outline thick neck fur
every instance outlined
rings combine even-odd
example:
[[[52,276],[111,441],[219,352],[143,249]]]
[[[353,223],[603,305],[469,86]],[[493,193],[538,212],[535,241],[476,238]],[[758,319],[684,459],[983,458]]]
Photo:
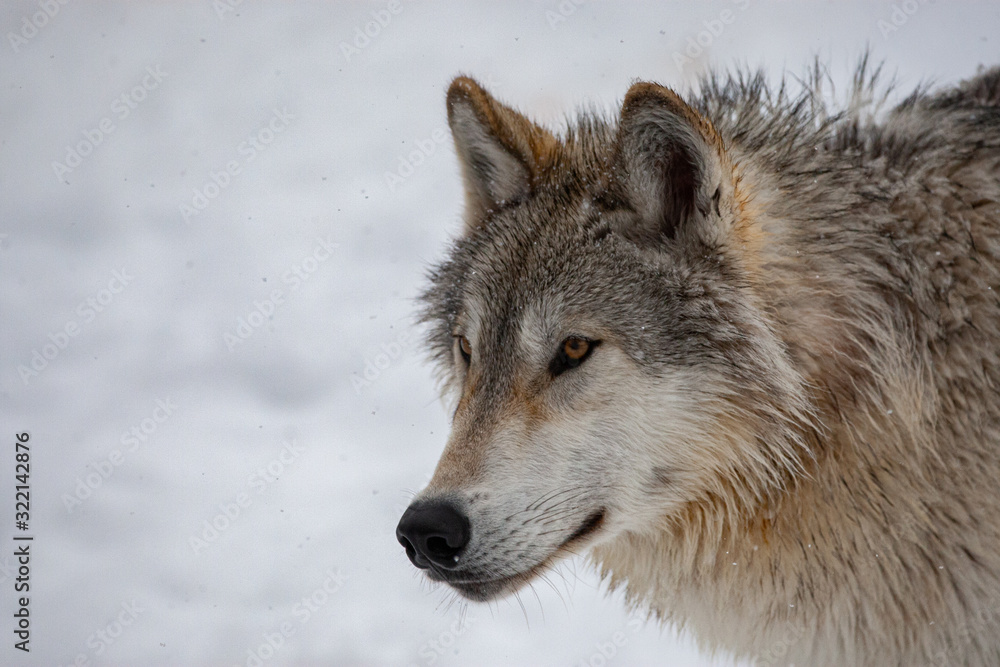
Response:
[[[1000,69],[933,96],[920,89],[890,112],[880,112],[875,76],[862,65],[844,112],[825,107],[819,70],[801,95],[767,88],[763,76],[742,75],[706,80],[700,96],[685,103],[656,85],[636,84],[625,101],[620,123],[587,114],[557,142],[535,127],[508,120],[515,112],[487,101],[471,81],[458,80],[448,98],[469,163],[492,168],[466,171],[486,184],[470,194],[476,216],[503,206],[527,206],[517,229],[547,230],[563,249],[581,243],[581,229],[639,247],[640,261],[684,271],[652,273],[651,295],[667,274],[692,291],[684,297],[718,315],[699,335],[715,344],[721,332],[733,331],[703,374],[715,392],[688,438],[712,454],[682,505],[664,505],[661,521],[599,542],[592,555],[612,587],[623,588],[632,604],[690,631],[706,651],[726,651],[761,664],[855,665],[1000,665],[1000,486],[1000,354]],[[457,258],[436,271],[428,300],[435,356],[444,362],[454,357],[454,324],[465,266],[495,231],[488,216],[468,219],[470,237],[457,246]],[[647,160],[652,136],[698,188],[660,188],[659,159]],[[695,225],[621,227],[639,214],[643,223],[691,213]],[[680,207],[640,206],[666,191]],[[603,217],[573,217],[583,198]],[[677,141],[663,140],[663,130],[685,129]],[[495,159],[499,150],[520,153],[520,160]],[[514,141],[516,130],[535,140]],[[657,116],[656,99],[668,110]]]
[[[960,405],[941,405],[941,391],[955,392],[955,382],[931,374],[935,365],[955,364],[971,354],[987,378],[997,377],[997,361],[982,351],[1000,332],[995,303],[974,303],[971,294],[997,279],[996,256],[986,278],[956,269],[957,262],[976,255],[975,238],[998,238],[986,212],[975,216],[953,181],[984,167],[973,160],[934,168],[900,154],[869,155],[870,170],[850,169],[836,131],[816,134],[822,146],[801,162],[792,187],[772,163],[757,163],[735,143],[732,158],[738,187],[754,209],[755,241],[741,245],[755,254],[745,261],[762,313],[783,344],[809,398],[812,419],[788,437],[807,443],[811,454],[802,459],[803,469],[752,507],[724,493],[692,501],[682,516],[665,518],[658,531],[626,535],[593,551],[612,588],[622,586],[635,606],[649,605],[656,616],[689,628],[707,651],[725,647],[766,664],[895,664],[900,656],[935,656],[946,664],[975,653],[979,635],[997,626],[998,609],[968,596],[968,587],[958,582],[971,568],[986,568],[995,587],[998,569],[997,556],[983,548],[997,533],[960,537],[953,528],[989,521],[990,508],[966,507],[957,488],[987,488],[996,453],[980,458],[952,450],[961,438],[982,438],[984,417],[996,432],[997,409],[970,397]],[[945,206],[963,212],[967,230],[911,229],[961,223],[936,221],[906,194],[916,187],[937,188]],[[944,247],[950,257],[948,283],[965,302],[941,304],[940,292],[925,277]],[[991,329],[977,339],[974,325],[964,332],[975,346],[961,351],[954,330],[965,322]],[[949,234],[969,239],[948,247]],[[1000,200],[995,182],[986,199]],[[959,409],[975,410],[975,419],[958,414]],[[879,136],[887,144],[907,137]],[[972,629],[969,618],[982,620]]]

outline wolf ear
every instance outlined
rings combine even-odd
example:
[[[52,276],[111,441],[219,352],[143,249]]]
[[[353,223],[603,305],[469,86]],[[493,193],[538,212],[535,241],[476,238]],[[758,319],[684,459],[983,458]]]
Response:
[[[693,218],[706,216],[717,206],[721,181],[721,162],[722,142],[711,123],[688,105],[670,89],[651,83],[636,83],[629,90],[623,103],[616,146],[615,165],[626,199],[642,217],[642,229],[628,230],[636,240],[655,241],[663,237],[674,238],[686,230]]]
[[[450,86],[447,95],[448,120],[453,135],[466,189],[466,221],[471,228],[480,223],[487,212],[501,208],[506,204],[523,198],[530,193],[539,175],[552,155],[557,140],[550,132],[536,125],[516,111],[498,102],[473,79],[463,76],[455,79]]]

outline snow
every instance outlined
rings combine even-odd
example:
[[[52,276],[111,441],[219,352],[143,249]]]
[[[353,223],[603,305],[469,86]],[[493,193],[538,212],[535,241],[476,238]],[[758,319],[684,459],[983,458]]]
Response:
[[[907,88],[924,79],[955,81],[996,60],[1000,10],[990,3],[808,3],[634,4],[551,2],[351,3],[82,3],[6,2],[0,12],[0,119],[0,419],[4,442],[0,563],[2,664],[327,665],[723,665],[733,660],[699,653],[691,638],[628,614],[619,595],[608,595],[585,560],[572,561],[514,601],[465,606],[422,580],[394,539],[394,527],[409,498],[426,482],[447,435],[448,421],[418,346],[412,315],[425,272],[459,228],[461,190],[443,107],[443,90],[457,72],[471,73],[517,107],[558,128],[571,110],[589,102],[610,110],[636,77],[682,87],[706,64],[744,63],[800,72],[814,53],[826,59],[840,84],[866,43]],[[30,655],[14,649],[14,433],[31,433]],[[376,33],[346,55],[342,46],[381,17]],[[702,53],[678,69],[676,55],[701,39]],[[66,152],[83,143],[79,164]]]

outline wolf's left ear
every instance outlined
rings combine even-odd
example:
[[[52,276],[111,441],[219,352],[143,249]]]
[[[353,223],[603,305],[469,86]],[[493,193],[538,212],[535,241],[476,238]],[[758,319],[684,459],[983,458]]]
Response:
[[[466,192],[466,222],[472,228],[483,219],[485,213],[524,198],[531,192],[539,176],[554,153],[556,139],[549,131],[536,125],[521,114],[497,101],[473,79],[463,76],[455,79],[450,86],[447,95],[448,118],[462,170]]]
[[[721,161],[722,141],[711,123],[688,105],[670,89],[651,83],[636,83],[629,90],[623,103],[616,148],[615,161],[619,184],[624,187],[624,195],[643,219],[643,229],[630,231],[637,239],[655,240],[663,237],[674,238],[685,231],[694,218],[705,218],[717,206],[722,177]]]

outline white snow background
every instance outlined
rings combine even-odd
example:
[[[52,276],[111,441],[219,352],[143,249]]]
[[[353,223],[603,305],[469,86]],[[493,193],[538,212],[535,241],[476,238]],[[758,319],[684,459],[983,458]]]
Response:
[[[432,2],[320,3],[126,3],[34,0],[4,3],[0,13],[0,471],[0,665],[732,665],[728,656],[700,654],[691,638],[627,613],[618,594],[608,595],[584,560],[572,561],[519,597],[488,606],[449,604],[453,596],[424,582],[395,540],[394,526],[412,494],[425,484],[445,441],[449,425],[411,320],[426,271],[460,229],[461,185],[445,117],[444,92],[456,73],[474,74],[502,99],[555,128],[585,103],[613,111],[634,78],[651,79],[683,89],[709,64],[764,66],[772,75],[803,72],[814,54],[824,59],[841,87],[866,44],[907,91],[922,80],[952,83],[999,59],[1000,7],[995,3],[765,3]],[[30,534],[30,654],[15,650],[15,535]],[[14,437],[30,432],[30,528],[25,534],[14,527]]]

